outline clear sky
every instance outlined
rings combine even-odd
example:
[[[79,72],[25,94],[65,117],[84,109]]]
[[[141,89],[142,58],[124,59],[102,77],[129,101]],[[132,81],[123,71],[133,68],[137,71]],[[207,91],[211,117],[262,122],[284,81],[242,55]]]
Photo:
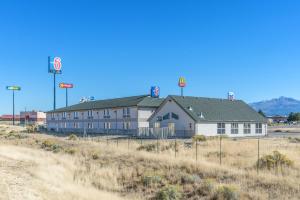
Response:
[[[300,99],[299,87],[300,83],[300,2],[290,0],[226,1],[156,0],[116,1],[112,0],[52,1],[18,1],[9,0],[0,2],[0,67],[1,71],[0,86],[0,114],[11,113],[12,92],[4,90],[6,85],[21,85],[22,91],[16,93],[16,111],[34,109],[49,111],[53,105],[53,76],[47,73],[47,55],[61,56],[63,64],[63,74],[58,76],[58,82],[72,82],[76,87],[70,91],[70,104],[77,103],[82,96],[94,96],[98,99],[119,97],[149,93],[150,86],[157,85],[161,87],[161,96],[180,93],[177,83],[179,76],[184,76],[188,82],[184,95],[226,98],[227,91],[234,91],[238,99],[252,102],[282,96],[294,97]],[[57,97],[57,108],[65,105],[64,91],[58,88]]]

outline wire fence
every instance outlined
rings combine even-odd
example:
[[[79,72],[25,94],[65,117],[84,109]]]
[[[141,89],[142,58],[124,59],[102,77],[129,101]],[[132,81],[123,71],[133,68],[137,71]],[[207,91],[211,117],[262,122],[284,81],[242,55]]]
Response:
[[[258,174],[260,170],[260,160],[263,156],[270,155],[275,151],[282,152],[293,160],[295,160],[297,165],[300,164],[299,158],[294,157],[295,153],[300,150],[300,142],[292,142],[292,138],[268,138],[264,137],[254,138],[238,138],[215,137],[209,138],[205,141],[194,141],[191,139],[167,139],[158,137],[155,139],[148,139],[140,137],[108,136],[92,137],[87,136],[85,139],[91,140],[102,143],[105,142],[108,146],[120,148],[126,148],[131,151],[145,151],[150,153],[163,154],[179,159],[181,158],[194,160],[195,162],[204,161],[226,166],[231,166],[237,168],[246,168],[256,170]]]

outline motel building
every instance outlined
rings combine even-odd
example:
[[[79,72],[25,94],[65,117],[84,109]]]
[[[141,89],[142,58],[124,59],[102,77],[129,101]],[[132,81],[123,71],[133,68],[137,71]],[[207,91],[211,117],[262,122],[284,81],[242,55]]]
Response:
[[[63,132],[68,133],[74,132],[81,133],[124,134],[143,136],[162,136],[191,137],[195,135],[215,136],[223,134],[232,137],[261,136],[267,135],[267,120],[244,102],[240,100],[228,99],[221,99],[197,97],[168,95],[165,99],[157,98],[153,98],[147,95],[136,96],[87,102],[47,112],[47,127],[49,131]]]

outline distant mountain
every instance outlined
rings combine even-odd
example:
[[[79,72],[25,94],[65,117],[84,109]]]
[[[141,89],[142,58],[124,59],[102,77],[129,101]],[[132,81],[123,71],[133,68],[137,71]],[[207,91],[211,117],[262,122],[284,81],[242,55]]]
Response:
[[[258,111],[260,108],[267,116],[280,115],[287,115],[292,112],[300,112],[300,101],[292,98],[283,97],[279,97],[279,98],[272,99],[270,100],[262,101],[254,103],[250,103],[249,105]]]

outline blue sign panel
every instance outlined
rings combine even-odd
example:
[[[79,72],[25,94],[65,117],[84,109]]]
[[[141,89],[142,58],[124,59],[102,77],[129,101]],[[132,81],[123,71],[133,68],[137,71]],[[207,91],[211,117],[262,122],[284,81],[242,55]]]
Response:
[[[160,88],[157,86],[152,86],[151,89],[151,97],[155,98],[159,98],[160,92]]]
[[[49,56],[48,59],[48,72],[51,73],[55,73],[60,74],[61,72],[62,62],[61,64],[61,59],[62,58],[58,57]]]

